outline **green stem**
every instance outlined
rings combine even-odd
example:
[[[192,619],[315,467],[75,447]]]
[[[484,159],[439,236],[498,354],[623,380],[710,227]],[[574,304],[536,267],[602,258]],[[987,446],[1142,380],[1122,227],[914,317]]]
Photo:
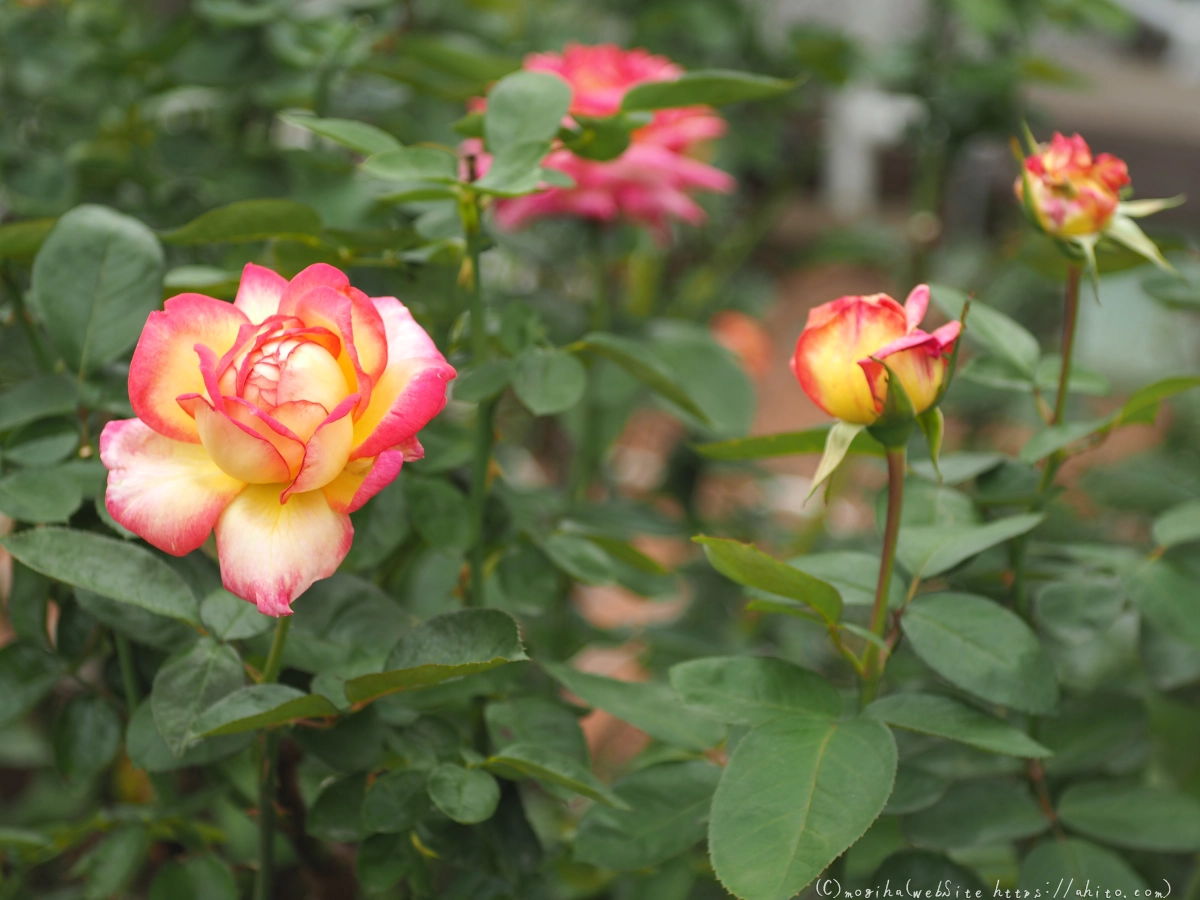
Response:
[[[1062,424],[1069,391],[1069,381],[1074,349],[1079,306],[1079,289],[1081,277],[1081,268],[1075,265],[1069,265],[1064,303],[1064,315],[1062,339],[1062,359],[1052,425]]]
[[[117,653],[128,712],[131,716],[141,700],[141,693],[139,688],[135,664],[133,659],[131,647],[126,637],[114,631],[113,635],[114,643]]]
[[[258,808],[259,817],[258,840],[258,870],[254,888],[253,900],[270,900],[273,893],[276,783],[275,785],[279,736],[277,732],[264,729],[261,738],[261,751],[259,761]],[[263,669],[260,684],[274,683],[278,678],[282,667],[283,653],[291,623],[291,616],[279,617],[268,657]]]
[[[471,585],[467,603],[473,606],[483,606],[485,553],[484,542],[484,518],[487,495],[487,480],[493,442],[495,401],[486,401],[479,404],[477,410],[469,504],[472,527],[472,542],[469,557]],[[469,213],[463,216],[467,237],[467,250],[470,263],[470,288],[468,297],[473,367],[480,365],[489,357],[485,315],[482,294],[480,262],[483,240],[479,227],[479,209],[477,197],[470,200]]]
[[[893,573],[903,502],[903,493],[906,470],[906,450],[902,447],[887,449],[888,481],[888,500],[883,547],[875,596],[870,622],[870,631],[882,640],[887,622],[888,602]],[[868,643],[864,655],[864,673],[860,691],[860,709],[868,704],[876,697],[885,662],[881,655],[880,648],[874,643]]]

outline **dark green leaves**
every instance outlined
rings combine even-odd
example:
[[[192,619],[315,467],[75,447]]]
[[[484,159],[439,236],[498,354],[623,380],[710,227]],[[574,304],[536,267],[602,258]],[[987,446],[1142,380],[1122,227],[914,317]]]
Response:
[[[937,803],[906,818],[904,822],[905,835],[917,846],[945,850],[987,845],[1030,837],[1041,833],[1050,827],[1050,822],[1042,812],[1027,785],[1017,782],[994,780],[977,780],[955,783]]]
[[[841,698],[831,684],[816,674],[780,659],[761,657],[714,657],[678,663],[670,672],[671,684],[685,705],[721,722],[760,725],[785,715],[802,714],[831,718],[839,718],[843,709]]]
[[[841,615],[842,601],[838,591],[831,585],[774,559],[751,545],[727,539],[703,537],[693,539],[703,546],[710,563],[722,574],[741,584],[799,601],[809,606],[828,622],[836,622]]]
[[[78,484],[55,469],[22,469],[0,478],[0,512],[16,520],[35,523],[66,522],[82,503],[82,492]]]
[[[803,431],[737,439],[698,445],[696,450],[708,458],[725,461],[755,460],[790,455],[823,453],[827,442],[830,426],[823,426]],[[886,449],[865,430],[855,435],[849,446],[847,454],[883,456]]]
[[[969,744],[992,752],[1024,757],[1043,757],[1051,755],[1051,751],[1013,727],[948,697],[916,693],[894,694],[875,701],[864,710],[864,714],[893,726],[943,737]]]
[[[711,801],[722,770],[707,761],[694,760],[652,766],[628,776],[613,786],[613,790],[631,809],[623,810],[597,805],[590,809],[580,823],[574,854],[577,860],[615,871],[631,871],[657,865],[685,851],[704,837]]]
[[[630,339],[605,332],[591,332],[574,345],[572,349],[585,350],[603,357],[615,363],[652,390],[658,393],[701,421],[706,423],[708,419],[705,413],[689,395],[685,388],[679,384],[670,370],[648,347]]]
[[[58,528],[46,528],[27,531],[0,540],[0,544],[26,565],[50,577],[141,608],[150,612],[194,624],[200,621],[196,600],[181,577],[169,566],[144,548],[127,542],[90,533]]]
[[[717,106],[744,101],[759,100],[782,95],[794,89],[797,83],[743,72],[715,70],[694,70],[673,81],[650,82],[636,86],[626,93],[622,103],[622,111],[649,110],[702,105]]]
[[[217,639],[223,641],[243,640],[265,633],[274,627],[276,620],[259,612],[254,604],[240,598],[225,590],[218,590],[204,598],[200,606],[200,618],[205,628]]]
[[[620,681],[607,677],[581,672],[564,665],[543,664],[544,669],[570,691],[590,705],[601,708],[666,743],[698,751],[706,750],[720,742],[724,735],[724,728],[718,723],[696,716],[680,707],[674,692],[666,685]]]
[[[426,778],[423,773],[412,771],[392,771],[376,779],[367,792],[362,804],[362,821],[368,830],[385,833],[396,833],[409,830],[423,817],[429,808],[430,800],[426,790]]]
[[[1116,783],[1080,783],[1070,786],[1058,802],[1058,814],[1064,825],[1073,830],[1103,842],[1123,847],[1163,852],[1193,852],[1200,849],[1200,803],[1191,797],[1163,789]]]
[[[188,649],[174,656],[164,664],[155,677],[150,701],[155,724],[167,746],[176,757],[181,756],[189,744],[201,735],[196,726],[201,714],[218,701],[242,687],[244,674],[240,658],[232,648],[202,637]]]
[[[497,610],[480,609],[455,612],[435,617],[404,635],[388,657],[385,671],[356,678],[345,683],[346,696],[352,702],[359,702],[401,690],[430,686],[454,678],[487,670],[508,662],[526,659],[515,622],[510,616]]]
[[[1200,501],[1193,500],[1175,506],[1160,515],[1154,522],[1152,532],[1154,540],[1159,547],[1168,547],[1200,540]]]
[[[55,763],[60,773],[70,780],[85,781],[100,773],[113,761],[120,747],[122,728],[120,716],[108,701],[98,695],[78,695],[67,703],[55,728],[54,741]]]
[[[1032,891],[1042,889],[1047,885],[1075,882],[1085,884],[1103,885],[1106,893],[1121,891],[1125,897],[1139,896],[1134,892],[1146,889],[1145,882],[1121,857],[1090,842],[1076,838],[1047,838],[1030,852],[1021,863],[1019,885],[1023,889]]]
[[[202,712],[190,726],[191,733],[201,737],[235,734],[283,724],[303,718],[316,718],[337,716],[339,710],[325,697],[318,694],[308,694],[286,685],[270,683],[243,687],[223,697]]]
[[[165,265],[162,249],[153,233],[142,223],[101,206],[85,205],[71,210],[59,220],[39,251],[33,266],[34,303],[54,344],[72,372],[85,373],[117,358],[136,343],[147,316],[160,303]]]
[[[51,690],[60,677],[63,667],[62,661],[56,656],[24,643],[12,643],[0,649],[0,726],[23,715]]]
[[[247,243],[277,238],[299,241],[311,241],[320,235],[322,224],[319,214],[309,206],[281,198],[238,201],[205,213],[183,226],[163,234],[163,240],[171,244],[190,245],[221,243]]]
[[[1006,315],[972,299],[967,326],[964,332],[967,339],[984,347],[993,355],[1002,359],[1030,380],[1035,379],[1040,352],[1036,338],[1025,328]],[[951,319],[961,319],[967,299],[960,291],[941,285],[931,285],[931,298]]]
[[[922,578],[929,578],[943,573],[989,548],[1036,528],[1045,519],[1043,514],[1023,514],[1004,518],[980,525],[936,525],[901,528],[897,556],[910,572]]]
[[[39,376],[23,382],[0,395],[0,431],[6,431],[45,417],[73,413],[76,408],[79,386],[77,381],[64,375],[55,374]]]
[[[565,788],[601,803],[620,809],[627,808],[626,804],[593,775],[587,766],[569,756],[548,748],[531,744],[511,744],[487,759],[486,766],[488,770],[502,777],[512,780],[532,778]]]
[[[431,182],[443,184],[452,184],[457,180],[456,159],[446,151],[428,147],[411,147],[382,152],[370,157],[364,164],[364,169],[368,174],[387,180],[401,182]]]
[[[1157,559],[1128,574],[1121,581],[1129,597],[1148,619],[1165,631],[1195,647],[1200,648],[1200,618],[1197,614],[1197,579],[1169,560]]]
[[[752,731],[738,744],[717,789],[712,806],[709,841],[712,863],[722,884],[738,897],[756,900],[790,900],[867,830],[886,804],[896,771],[896,748],[889,730],[879,722],[862,718],[839,722],[793,716],[776,720]]]
[[[1018,616],[992,601],[970,594],[940,593],[913,600],[901,621],[902,628],[915,653],[932,669],[953,684],[983,699],[1029,713],[1044,714],[1054,712],[1058,701],[1058,687],[1053,667],[1035,635]]]
[[[501,78],[488,94],[488,103],[484,118],[484,132],[487,148],[495,154],[513,145],[528,141],[548,141],[555,137],[571,102],[571,89],[561,77],[545,73],[519,71]]]

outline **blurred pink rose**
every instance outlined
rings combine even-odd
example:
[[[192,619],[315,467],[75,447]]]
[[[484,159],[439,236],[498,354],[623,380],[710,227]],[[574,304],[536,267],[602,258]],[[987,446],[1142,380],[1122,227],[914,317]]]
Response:
[[[620,219],[648,227],[659,241],[668,240],[670,220],[679,219],[695,225],[705,221],[705,212],[691,196],[697,191],[732,192],[736,183],[730,175],[696,158],[705,143],[724,134],[727,123],[705,105],[655,111],[652,122],[633,132],[631,145],[617,158],[604,162],[581,158],[565,148],[554,149],[542,165],[562,171],[575,181],[575,188],[550,188],[537,194],[499,201],[495,208],[497,220],[504,229],[516,229],[539,217],[567,215],[607,222]],[[524,69],[555,74],[566,80],[573,90],[570,114],[602,118],[617,113],[628,90],[641,83],[678,79],[684,70],[669,60],[638,49],[626,51],[615,45],[587,46],[569,43],[562,53],[531,54],[525,58]],[[482,147],[478,140],[465,143],[466,153],[478,153]],[[483,174],[491,160],[481,157],[479,171]]]

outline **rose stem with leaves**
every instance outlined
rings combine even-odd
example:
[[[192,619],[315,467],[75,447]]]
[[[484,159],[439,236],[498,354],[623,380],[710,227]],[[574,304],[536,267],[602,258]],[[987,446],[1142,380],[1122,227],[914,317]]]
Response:
[[[254,890],[254,900],[270,900],[273,893],[273,878],[275,823],[275,781],[279,739],[276,731],[263,729],[260,746],[258,808],[259,819],[258,838],[258,869]],[[259,683],[264,684],[274,683],[278,678],[282,667],[282,658],[291,622],[291,616],[283,616],[278,619],[272,643]]]
[[[887,621],[888,603],[898,539],[903,501],[904,482],[906,471],[906,449],[901,446],[888,448],[886,457],[888,469],[888,500],[882,553],[878,579],[870,622],[870,630],[877,638],[883,638]],[[873,642],[869,642],[864,652],[863,678],[860,689],[860,709],[872,702],[877,694],[884,663],[879,646]]]
[[[467,606],[484,606],[484,567],[485,559],[483,537],[488,474],[492,449],[495,400],[486,400],[478,404],[469,500],[471,522],[470,583]],[[481,255],[483,244],[479,198],[474,191],[466,189],[458,203],[467,243],[468,306],[470,321],[472,366],[477,367],[486,362],[488,355],[488,342],[481,283]],[[476,157],[470,156],[467,160],[470,182],[476,178]]]
[[[1057,426],[1063,423],[1069,391],[1070,372],[1072,365],[1079,310],[1079,291],[1082,271],[1078,265],[1069,264],[1064,299],[1064,311],[1062,337],[1062,358],[1055,404],[1050,425]],[[1025,577],[1025,562],[1028,537],[1023,535],[1014,540],[1012,556],[1014,608],[1027,621],[1030,617],[1028,591]],[[1035,511],[1042,506],[1064,457],[1062,451],[1056,451],[1046,460],[1032,506]]]

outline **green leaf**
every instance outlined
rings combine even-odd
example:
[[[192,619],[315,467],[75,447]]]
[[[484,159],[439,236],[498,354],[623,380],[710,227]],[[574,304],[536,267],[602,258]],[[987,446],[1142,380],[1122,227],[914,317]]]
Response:
[[[713,657],[692,660],[674,665],[669,672],[672,686],[684,704],[721,722],[757,726],[783,716],[798,714],[839,719],[843,708],[841,697],[830,683],[815,673],[777,658],[746,657]]]
[[[498,395],[508,387],[512,379],[513,365],[511,361],[506,359],[496,359],[486,361],[480,365],[460,371],[452,385],[453,398],[464,402],[477,403],[493,398]]]
[[[503,748],[511,744],[533,744],[549,748],[586,764],[589,760],[589,750],[576,713],[561,702],[537,696],[513,696],[505,701],[489,703],[485,709],[485,718],[488,734],[494,746]]]
[[[917,846],[940,850],[949,850],[1007,842],[1031,837],[1049,829],[1051,824],[1039,807],[1027,784],[1001,780],[975,780],[955,783],[939,801],[926,809],[906,817],[903,823],[905,835]]]
[[[725,729],[721,724],[692,714],[680,708],[679,701],[674,691],[665,684],[622,681],[579,671],[566,665],[543,663],[542,668],[569,691],[589,705],[602,709],[667,744],[697,751],[708,750],[724,738]]]
[[[248,685],[224,697],[203,711],[191,726],[191,732],[198,737],[217,736],[253,731],[292,722],[298,719],[332,717],[338,715],[338,709],[325,697],[318,694],[308,694],[286,685],[270,683]]]
[[[484,134],[488,150],[495,154],[515,144],[531,141],[550,141],[555,138],[563,119],[567,114],[572,94],[571,89],[561,77],[546,73],[518,71],[501,78],[488,94],[486,111],[484,115]]]
[[[180,862],[168,862],[159,868],[150,887],[148,900],[238,900],[239,894],[233,874],[227,865],[214,855],[205,854],[186,858]]]
[[[184,581],[172,568],[145,549],[124,541],[86,532],[57,528],[42,528],[27,531],[0,539],[0,544],[27,566],[52,578],[158,614],[192,624],[200,623],[197,602]]]
[[[721,461],[734,461],[755,460],[790,455],[823,453],[832,426],[821,426],[810,430],[738,439],[698,445],[696,449],[702,456]],[[847,449],[847,455],[861,455],[884,456],[886,449],[866,431],[860,431],[853,439]]]
[[[738,71],[712,69],[691,71],[676,80],[648,82],[635,86],[625,94],[621,108],[624,112],[675,108],[697,105],[718,106],[733,103],[771,98],[791,92],[799,82],[795,80],[784,80]]]
[[[148,833],[142,823],[122,825],[107,835],[77,860],[70,870],[71,876],[84,876],[85,884],[82,897],[86,900],[106,900],[122,892],[130,883],[141,866],[150,844]]]
[[[35,706],[55,686],[63,672],[64,664],[57,656],[23,643],[12,643],[0,649],[0,725],[4,725],[22,716]]]
[[[949,697],[912,692],[891,695],[875,701],[863,711],[864,715],[877,719],[891,726],[946,738],[975,746],[992,752],[1023,757],[1044,757],[1052,755],[1052,751],[1043,746],[1018,729]]]
[[[942,456],[939,461],[940,483],[949,486],[957,485],[971,480],[999,466],[1007,458],[1002,453],[967,451],[962,451]],[[921,477],[931,481],[939,481],[938,474],[930,461],[918,460],[910,463],[910,468]]]
[[[217,590],[205,597],[200,606],[199,614],[204,627],[217,639],[224,642],[251,638],[271,630],[275,625],[277,620],[258,611],[255,605],[225,590]]]
[[[420,534],[431,546],[439,548],[465,549],[470,545],[472,528],[467,497],[446,479],[424,478],[408,478],[404,484],[408,503],[411,508],[413,523]]]
[[[894,787],[885,810],[886,815],[903,815],[928,808],[938,801],[945,794],[950,782],[939,775],[933,774],[902,763],[898,768]]]
[[[120,716],[110,703],[100,696],[84,694],[73,697],[64,708],[55,727],[54,740],[55,763],[59,772],[69,780],[83,782],[88,781],[108,767],[115,758],[120,747],[123,729]]]
[[[189,648],[171,657],[156,674],[150,699],[155,725],[173,754],[178,758],[199,734],[194,728],[202,713],[218,701],[242,687],[244,672],[239,656],[230,646],[217,643],[208,637],[201,637]]]
[[[670,370],[676,384],[685,385],[688,394],[705,416],[690,423],[720,436],[735,436],[747,434],[753,422],[757,400],[755,388],[735,355],[715,341],[709,329],[693,323],[660,320],[656,322],[652,334],[654,353]],[[671,411],[687,421],[690,415],[687,410],[671,407]]]
[[[896,747],[889,730],[879,722],[861,718],[838,722],[794,716],[779,719],[752,731],[739,742],[720,781],[713,802],[708,837],[712,862],[720,882],[732,893],[747,900],[790,900],[864,833],[886,805],[896,771]]]
[[[968,325],[964,332],[966,339],[988,350],[991,354],[1005,360],[1031,380],[1035,377],[1040,356],[1040,349],[1036,339],[1029,331],[1006,315],[976,300],[971,300],[971,304]],[[961,291],[942,285],[931,285],[931,297],[936,305],[951,319],[961,319],[967,298]]]
[[[971,594],[939,593],[918,598],[911,603],[901,620],[901,627],[913,650],[929,667],[951,683],[985,700],[1033,714],[1047,714],[1056,711],[1059,693],[1053,666],[1034,633],[1016,614],[992,601]]]
[[[1142,613],[1157,626],[1194,647],[1200,648],[1200,618],[1197,600],[1197,579],[1169,560],[1156,559],[1122,578],[1122,583],[1129,597]]]
[[[1104,236],[1117,241],[1167,271],[1175,271],[1164,257],[1158,247],[1142,230],[1134,220],[1118,211],[1116,215],[1112,216],[1103,232]]]
[[[592,332],[571,346],[571,350],[584,350],[601,356],[615,363],[650,389],[661,395],[704,423],[709,421],[703,410],[677,381],[670,370],[646,344],[605,332]]]
[[[933,525],[902,528],[896,553],[907,569],[916,576],[925,579],[944,573],[989,548],[1032,530],[1044,520],[1044,514],[1023,514],[995,520],[984,525]]]
[[[1068,423],[1048,427],[1038,432],[1024,444],[1018,454],[1018,460],[1030,466],[1051,455],[1075,443],[1107,429],[1113,423],[1108,419]]]
[[[1120,856],[1087,841],[1076,838],[1047,838],[1022,860],[1018,883],[1020,889],[1033,891],[1061,884],[1069,884],[1073,881],[1086,886],[1090,884],[1102,886],[1106,892],[1113,892],[1114,896],[1135,897],[1147,889],[1145,882]]]
[[[138,221],[101,206],[83,204],[61,217],[40,249],[33,265],[33,301],[52,341],[74,374],[96,369],[124,354],[136,343],[148,315],[160,305],[165,264],[162,248],[152,232]]]
[[[289,638],[284,651],[284,665],[313,673],[325,673],[349,677],[382,668],[388,656],[402,635],[412,630],[413,620],[401,611],[393,599],[372,582],[339,572],[330,578],[316,582],[304,595],[304,602],[295,606]]]
[[[1152,532],[1153,538],[1157,546],[1167,548],[1180,544],[1193,542],[1200,539],[1200,500],[1192,500],[1173,507],[1158,516],[1153,523]]]
[[[879,556],[857,551],[834,551],[799,556],[786,560],[788,565],[829,584],[837,590],[845,605],[872,606],[877,585],[879,562]],[[893,572],[889,591],[888,606],[896,609],[904,604],[906,587],[902,579]]]
[[[939,407],[932,407],[917,416],[917,421],[926,439],[930,454],[930,461],[940,483],[941,477],[939,458],[944,430],[944,417]]]
[[[301,203],[284,199],[260,199],[239,201],[208,211],[184,225],[161,235],[165,242],[178,245],[197,245],[221,243],[251,243],[274,238],[298,241],[310,241],[320,235],[322,228],[321,216],[313,209]]]
[[[367,156],[392,150],[402,149],[402,145],[396,138],[381,129],[361,121],[333,118],[320,118],[310,114],[282,113],[278,117],[283,121],[295,126],[303,128]]]
[[[910,849],[903,849],[887,857],[872,876],[871,881],[876,884],[911,885],[914,890],[917,885],[938,885],[941,891],[954,890],[959,892],[956,897],[969,897],[968,891],[984,891],[984,885],[973,871],[957,864],[945,856],[927,851]],[[983,894],[974,894],[978,898]]]
[[[408,835],[375,834],[368,837],[359,845],[355,858],[355,871],[360,887],[369,894],[388,891],[410,872],[418,855]]]
[[[340,843],[351,843],[363,840],[371,832],[364,822],[365,797],[367,774],[357,773],[339,779],[325,786],[310,808],[306,824],[308,833],[322,840]],[[385,775],[377,781],[382,781],[389,776]]]
[[[55,225],[56,218],[40,218],[10,223],[0,226],[0,259],[29,259],[35,256],[44,241]]]
[[[78,484],[55,469],[21,469],[0,479],[0,511],[15,520],[33,523],[65,523],[82,503],[82,492]]]
[[[721,775],[722,769],[706,761],[693,760],[652,766],[633,773],[615,784],[612,791],[631,808],[624,811],[598,805],[592,807],[581,820],[574,845],[574,857],[577,861],[616,871],[631,871],[656,866],[686,851],[704,838],[711,801]]]
[[[457,182],[457,163],[455,157],[447,151],[429,147],[409,147],[401,149],[387,151],[373,155],[364,162],[362,168],[369,175],[386,180],[400,182],[432,182],[440,184],[453,184]]]
[[[571,409],[583,398],[587,385],[587,371],[575,356],[562,350],[535,348],[531,347],[522,352],[515,361],[512,376],[512,386],[517,396],[526,407],[537,416],[553,415]]]
[[[375,780],[367,791],[362,804],[362,822],[370,832],[397,833],[409,830],[423,818],[430,808],[430,799],[426,787],[426,773],[410,771],[392,771]]]
[[[171,653],[189,644],[197,636],[194,628],[174,618],[158,615],[136,606],[109,598],[81,588],[75,588],[74,594],[80,608],[100,622],[134,641]]]
[[[515,781],[531,778],[562,787],[588,798],[618,809],[628,809],[627,805],[607,787],[595,777],[585,765],[571,757],[543,746],[528,744],[511,744],[487,759],[485,766],[489,771],[506,779]]]
[[[586,538],[572,534],[558,532],[536,541],[538,548],[561,570],[577,581],[587,584],[597,585],[612,584],[616,578],[611,558],[600,545]]]
[[[345,684],[347,698],[355,704],[397,691],[431,686],[451,679],[488,670],[509,662],[527,659],[514,620],[502,611],[485,609],[467,609],[434,617],[404,635],[388,657],[386,671],[349,680]]]
[[[343,562],[343,568],[349,571],[362,571],[372,569],[381,564],[402,545],[411,532],[411,523],[405,489],[405,479],[398,479],[381,491],[363,507],[350,515],[356,535],[351,550]]]
[[[500,788],[494,777],[482,769],[467,769],[455,764],[445,763],[438,766],[430,775],[427,788],[430,797],[436,806],[452,820],[461,824],[476,824],[492,817],[500,801]]]
[[[542,180],[542,161],[550,151],[551,145],[546,141],[533,140],[515,143],[496,153],[486,174],[471,186],[480,193],[503,197],[519,196],[537,191]]]
[[[829,430],[824,450],[816,471],[813,477],[809,494],[810,498],[834,472],[846,456],[855,438],[866,429],[865,425],[846,422],[839,420]]]
[[[1100,841],[1125,848],[1170,853],[1190,853],[1200,850],[1200,802],[1190,796],[1161,788],[1105,782],[1071,784],[1059,799],[1057,809],[1060,820],[1068,828]]]
[[[0,395],[0,431],[7,431],[40,419],[57,415],[73,414],[76,410],[79,386],[78,381],[60,374],[38,376],[23,382]]]
[[[176,757],[168,747],[155,724],[150,700],[146,700],[139,705],[130,718],[125,733],[125,748],[132,764],[137,768],[150,772],[166,772],[194,766],[201,766],[233,755],[245,749],[252,741],[253,735],[249,733],[216,738],[203,739],[189,747],[182,756]]]
[[[75,452],[81,442],[78,426],[68,420],[55,419],[35,423],[21,429],[9,437],[3,450],[3,457],[9,463],[15,463],[20,466],[44,468],[63,461]]]
[[[837,590],[831,585],[771,557],[751,545],[727,539],[699,536],[692,539],[702,545],[711,564],[722,574],[738,583],[807,604],[829,623],[835,623],[841,616],[842,600]]]

